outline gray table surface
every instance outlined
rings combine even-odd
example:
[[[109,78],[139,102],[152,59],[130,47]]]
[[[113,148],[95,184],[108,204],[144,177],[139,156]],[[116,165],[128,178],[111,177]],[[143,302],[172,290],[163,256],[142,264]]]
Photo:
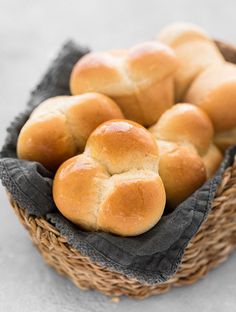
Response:
[[[125,47],[154,37],[161,27],[173,21],[188,21],[197,23],[207,29],[214,37],[223,38],[227,41],[236,42],[235,20],[236,0],[200,0],[196,1],[186,0],[155,0],[121,0],[117,1],[105,0],[95,1],[87,0],[81,1],[77,0],[60,1],[0,0],[0,145],[2,145],[5,135],[5,129],[13,117],[23,110],[30,91],[34,86],[56,52],[65,39],[72,38],[83,44],[88,45],[97,50]],[[26,232],[19,223],[9,205],[3,187],[0,191],[0,312],[13,312],[95,311],[158,311],[232,311],[236,311],[236,272],[235,268],[236,254],[232,255],[228,261],[212,272],[203,280],[192,286],[175,289],[167,294],[140,301],[124,298],[118,303],[113,303],[110,298],[93,291],[82,291],[78,289],[68,280],[58,275],[43,262],[40,255],[33,246]]]

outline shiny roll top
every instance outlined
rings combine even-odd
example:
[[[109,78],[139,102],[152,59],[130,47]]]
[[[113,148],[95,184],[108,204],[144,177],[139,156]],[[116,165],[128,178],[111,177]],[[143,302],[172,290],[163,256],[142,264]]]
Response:
[[[217,64],[222,64],[224,61],[223,57],[215,44],[205,31],[196,25],[185,23],[176,23],[168,26],[161,31],[158,36],[157,39],[171,47],[175,51],[179,64],[179,66],[175,74],[175,94],[176,102],[179,102],[183,100],[188,89],[191,84],[198,75],[209,66]]]
[[[194,104],[202,108],[209,116],[213,124],[215,132],[215,136],[214,140],[217,146],[223,151],[230,146],[236,144],[236,65],[226,62],[214,42],[206,32],[199,27],[191,24],[182,23],[178,23],[169,26],[162,30],[157,39],[170,46],[175,52],[179,63],[179,67],[175,74],[175,88],[176,102],[183,101]]]
[[[213,124],[215,132],[214,142],[223,151],[227,149],[230,146],[236,144],[236,65],[228,63],[223,64],[225,65],[210,67],[199,75],[193,82],[186,95],[186,101],[193,103],[204,110],[210,118]]]
[[[70,88],[73,95],[93,91],[102,93],[112,98],[120,107],[126,118],[137,122],[145,126],[149,126],[155,123],[166,109],[170,108],[174,102],[173,75],[177,67],[176,57],[172,49],[163,44],[154,41],[142,43],[129,49],[103,52],[97,52],[89,53],[79,60],[73,69],[70,80]]]
[[[166,191],[167,197],[167,201],[172,209],[188,197],[196,190],[210,177],[214,174],[222,159],[221,153],[212,142],[213,138],[213,129],[211,121],[205,112],[195,106],[188,104],[177,104],[163,114],[157,123],[149,129],[155,138],[160,152],[159,169],[159,173],[163,181]]]
[[[87,140],[92,131],[103,122],[115,118],[123,118],[123,115],[118,106],[109,98],[104,95],[96,93],[89,93],[78,96],[60,96],[48,99],[42,103],[34,110],[29,119],[22,128],[18,138],[17,149],[18,158],[41,162],[47,169],[54,171],[59,165],[67,159],[83,151]]]
[[[124,120],[112,120],[104,123],[97,128],[91,135],[86,145],[84,153],[78,156],[71,158],[61,165],[55,176],[53,187],[53,194],[55,203],[62,214],[71,221],[88,230],[102,230],[125,236],[129,236],[138,235],[145,232],[154,226],[158,221],[163,213],[165,205],[165,190],[161,179],[158,173],[158,160],[159,154],[157,146],[151,134],[144,128],[135,122]]]

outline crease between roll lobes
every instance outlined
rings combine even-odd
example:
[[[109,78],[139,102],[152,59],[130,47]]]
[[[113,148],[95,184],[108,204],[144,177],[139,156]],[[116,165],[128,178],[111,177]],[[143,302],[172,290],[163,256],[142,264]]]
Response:
[[[156,224],[163,213],[165,205],[165,192],[163,184],[158,172],[158,149],[152,136],[146,129],[134,122],[123,120],[115,120],[106,122],[99,126],[90,136],[86,145],[84,153],[67,161],[59,168],[54,179],[53,192],[55,202],[62,214],[73,222],[89,230],[103,230],[125,236],[136,235],[140,234],[148,230]]]
[[[21,131],[17,148],[19,158],[39,161],[54,172],[58,169],[54,180],[53,191],[55,203],[64,216],[76,224],[88,230],[102,230],[125,236],[138,235],[148,230],[157,223],[163,213],[166,200],[169,212],[189,196],[214,174],[222,159],[222,155],[215,143],[223,150],[228,146],[236,143],[235,134],[234,93],[236,77],[235,65],[225,62],[217,47],[207,34],[197,27],[186,24],[176,24],[162,31],[159,37],[162,43],[155,41],[143,43],[130,49],[87,54],[78,61],[71,74],[70,85],[73,96],[61,97],[49,99],[37,108]],[[185,102],[174,105],[174,98]],[[228,112],[227,107],[231,108],[232,114]]]
[[[216,44],[206,32],[198,26],[186,23],[175,23],[163,29],[158,35],[157,39],[172,48],[176,54],[179,65],[174,77],[175,93],[175,102],[184,101],[195,105],[201,108],[207,113],[213,124],[215,135],[214,140],[216,145],[223,151],[232,145],[236,144],[236,65],[225,61]]]

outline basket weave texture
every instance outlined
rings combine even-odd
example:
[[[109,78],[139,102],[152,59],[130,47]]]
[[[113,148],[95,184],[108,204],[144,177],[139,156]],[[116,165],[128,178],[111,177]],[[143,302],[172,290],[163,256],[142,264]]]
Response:
[[[96,289],[108,295],[115,296],[126,295],[138,298],[144,298],[151,295],[163,293],[167,291],[173,286],[181,286],[191,284],[195,282],[202,277],[210,270],[223,262],[236,247],[236,159],[235,157],[234,164],[225,171],[224,176],[219,187],[215,198],[212,204],[212,208],[207,218],[197,233],[187,246],[182,261],[175,275],[165,283],[154,285],[144,285],[119,273],[113,272],[93,262],[87,257],[83,256],[76,250],[69,245],[64,237],[49,223],[44,218],[29,216],[25,210],[20,208],[13,200],[10,195],[10,202],[21,222],[29,232],[32,239],[48,264],[53,267],[60,273],[68,277],[79,287],[83,289]]]
[[[223,262],[236,247],[236,156],[233,165],[226,170],[213,202],[211,211],[197,233],[190,242],[186,248],[182,261],[175,275],[165,283],[154,285],[148,285],[142,284],[136,280],[127,277],[119,273],[113,272],[95,263],[91,262],[89,258],[82,255],[68,244],[66,239],[60,235],[57,229],[44,219],[40,217],[29,216],[25,210],[18,206],[9,193],[10,202],[19,219],[28,231],[34,243],[41,253],[46,262],[60,273],[66,276],[72,280],[74,284],[83,289],[95,289],[107,295],[115,296],[126,295],[141,299],[149,296],[166,292],[173,286],[181,286],[192,284],[204,276],[210,270]],[[236,63],[236,51],[235,47],[216,41],[217,44],[227,61]]]

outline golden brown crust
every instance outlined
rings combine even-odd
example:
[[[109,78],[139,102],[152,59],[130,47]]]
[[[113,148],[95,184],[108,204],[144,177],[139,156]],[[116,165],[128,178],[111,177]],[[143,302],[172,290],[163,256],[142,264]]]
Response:
[[[116,118],[122,118],[123,116],[119,108],[114,101],[101,94],[95,93],[89,93],[78,96],[62,96],[49,99],[40,104],[33,112],[29,119],[23,127],[18,138],[17,149],[18,158],[37,161],[41,163],[47,168],[54,171],[62,162],[78,153],[83,151],[85,145],[88,137],[95,128],[104,121]]]
[[[114,56],[108,52],[103,53],[100,52],[96,53],[90,53],[81,58],[76,64],[73,69],[71,74],[70,81],[70,89],[72,94],[76,95],[88,92],[93,92],[93,91],[109,95],[110,96],[115,96],[120,90],[121,86],[121,82],[123,78],[123,73],[117,69],[114,63],[114,58],[118,60],[123,58],[117,55]],[[125,95],[132,93],[128,85],[124,85],[122,91]]]
[[[180,65],[175,75],[175,86],[176,100],[182,100],[197,105],[203,109],[209,116],[217,133],[215,141],[222,150],[231,145],[236,143],[232,130],[236,124],[236,107],[235,103],[236,95],[236,66],[225,61],[218,48],[211,38],[200,28],[194,25],[182,23],[178,23],[169,26],[160,33],[159,40],[173,48],[176,53]]]
[[[53,188],[53,195],[55,203],[65,217],[71,220],[75,223],[79,223],[83,227],[90,230],[97,230],[96,223],[96,219],[97,207],[99,203],[99,192],[103,191],[104,183],[109,176],[106,170],[91,158],[84,155],[78,155],[71,158],[62,164],[57,171],[54,179]]]
[[[111,174],[120,173],[132,168],[141,169],[148,167],[152,168],[156,166],[158,151],[157,146],[153,138],[145,128],[135,122],[124,120],[112,120],[102,124],[97,128],[95,130],[88,140],[85,151],[91,155],[91,157],[95,159],[106,166],[108,170]]]
[[[124,236],[135,236],[147,231],[151,228],[158,222],[162,215],[164,210],[163,202],[165,202],[165,193],[163,188],[163,184],[159,176],[157,176],[153,179],[145,180],[145,178],[141,179],[124,181],[114,186],[114,190],[108,195],[101,208],[98,218],[98,227],[110,232]]]
[[[176,102],[183,101],[185,95],[189,87],[196,77],[204,70],[211,65],[222,64],[224,63],[224,59],[216,45],[205,31],[196,25],[185,23],[178,23],[168,26],[162,30],[158,37],[159,40],[173,48],[177,56],[179,62],[179,66],[175,76],[175,86]]]
[[[184,103],[185,104],[177,104],[163,114],[157,124],[149,129],[155,138],[159,148],[160,155],[159,172],[165,186],[167,197],[167,201],[172,209],[184,200],[202,185],[209,176],[213,175],[216,170],[219,166],[222,159],[220,151],[212,144],[213,136],[213,128],[210,120],[204,111],[193,105]]]
[[[219,149],[224,152],[227,148],[236,144],[236,127],[234,127],[234,128],[228,131],[217,133],[216,134],[214,138],[214,142]]]
[[[169,151],[161,156],[160,161],[159,168],[159,172],[166,190],[167,203],[169,203],[172,208],[176,207],[180,203],[184,201],[187,198],[203,184],[206,180],[206,169],[202,160],[200,156],[194,151],[185,146],[177,145],[173,146],[173,150]]]
[[[47,168],[52,170],[57,167],[65,160],[71,157],[77,153],[77,149],[74,143],[74,140],[70,133],[68,132],[64,115],[60,114],[56,114],[34,121],[29,119],[23,127],[19,135],[17,145],[17,152],[18,158],[23,159],[40,162],[42,164]]]
[[[162,79],[167,77],[175,71],[177,66],[176,58],[174,52],[167,46],[159,42],[150,41],[135,46],[127,51],[127,58],[126,63],[127,69],[127,73],[130,79],[135,83],[140,84],[139,86],[152,84],[152,82],[161,81]]]
[[[79,94],[90,91],[100,92],[111,97],[116,101],[123,111],[126,118],[136,121],[144,125],[150,125],[157,121],[166,106],[167,110],[173,103],[173,92],[172,77],[177,65],[176,58],[172,50],[164,45],[153,41],[140,44],[128,50],[116,51],[110,51],[101,53],[91,53],[80,59],[73,69],[70,80],[70,86],[72,94]]]
[[[222,160],[223,160],[223,156],[219,149],[213,144],[212,143],[207,152],[202,158],[203,161],[206,168],[207,174],[207,178],[209,178],[213,176],[219,167]]]
[[[165,192],[163,184],[158,174],[157,167],[158,149],[150,133],[143,127],[133,122],[125,120],[119,120],[106,122],[98,127],[91,135],[89,139],[84,153],[69,160],[62,164],[55,176],[53,187],[53,194],[55,202],[59,210],[71,221],[86,229],[93,230],[102,230],[125,236],[129,236],[138,235],[148,230],[155,225],[162,215],[165,205]]]
[[[179,45],[192,40],[200,39],[209,41],[209,35],[200,27],[196,25],[189,23],[184,23],[178,22],[180,23],[175,23],[171,24],[166,27],[159,33],[158,38],[160,41],[174,48]]]
[[[217,133],[228,131],[235,127],[236,123],[236,104],[235,106],[236,98],[236,67],[234,64],[226,63],[224,65],[218,66],[213,66],[204,71],[201,75],[198,76],[191,86],[186,96],[186,100],[198,106],[207,112],[212,122]]]
[[[167,109],[169,109],[173,104],[174,95],[173,80],[170,76],[160,81],[158,81],[148,86],[143,86],[141,91],[137,89],[135,94],[126,96],[112,97],[119,106],[127,119],[134,120],[139,123],[145,125],[150,125],[155,123]],[[148,119],[148,123],[144,121]]]
[[[156,137],[161,140],[171,141],[186,144],[192,144],[197,149],[200,154],[204,154],[208,148],[210,143],[213,138],[213,128],[210,120],[206,113],[195,106],[190,104],[182,103],[181,104],[177,104],[170,109],[164,114],[162,116],[157,124],[150,128],[150,131],[156,134]]]

